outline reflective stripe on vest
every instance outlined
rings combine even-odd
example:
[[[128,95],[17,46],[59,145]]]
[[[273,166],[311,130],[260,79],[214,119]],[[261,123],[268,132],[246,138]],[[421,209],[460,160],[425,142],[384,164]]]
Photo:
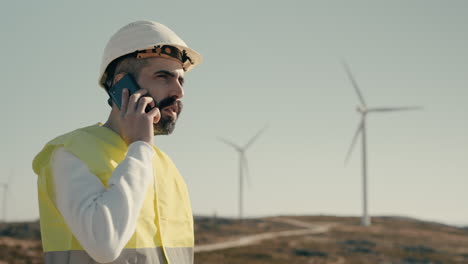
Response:
[[[154,180],[154,186],[148,186],[146,195],[137,223],[135,231],[117,260],[111,263],[167,263],[178,264],[193,263],[193,248],[194,244],[193,229],[193,220],[189,197],[185,182],[170,158],[161,151],[155,147],[156,154],[153,160]],[[38,189],[42,242],[47,264],[52,263],[95,263],[72,234],[54,203],[55,199],[53,182],[50,164],[51,155],[56,148],[63,147],[86,164],[92,173],[98,177],[107,189],[107,182],[115,168],[126,156],[127,147],[118,134],[104,127],[99,124],[79,129],[56,138],[48,143],[33,161],[33,168],[38,177]]]
[[[144,264],[148,263],[155,264],[165,264],[166,262],[161,247],[157,248],[148,248],[128,249],[124,249],[119,257],[112,263],[125,264]],[[68,251],[57,251],[44,253],[45,257],[45,263],[56,263],[97,264],[85,251],[73,250]],[[193,248],[166,248],[165,249],[169,256],[171,263],[193,263]]]

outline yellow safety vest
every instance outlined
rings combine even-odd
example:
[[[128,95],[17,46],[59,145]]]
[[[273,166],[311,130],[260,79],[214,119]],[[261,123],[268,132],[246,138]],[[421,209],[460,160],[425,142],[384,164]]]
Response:
[[[114,263],[167,263],[178,264],[193,263],[194,234],[193,229],[193,219],[188,192],[184,181],[179,172],[169,157],[154,146],[156,153],[153,160],[154,184],[148,187],[142,209],[138,217],[135,232],[124,248],[121,254]],[[100,124],[79,129],[58,137],[49,142],[35,158],[33,162],[33,170],[38,176],[38,193],[40,213],[40,222],[42,241],[46,263],[96,263],[83,249],[68,227],[61,214],[55,206],[54,188],[50,160],[53,151],[59,147],[63,147],[86,164],[92,173],[98,177],[107,189],[107,183],[116,166],[125,158],[127,151],[127,146],[118,134]]]

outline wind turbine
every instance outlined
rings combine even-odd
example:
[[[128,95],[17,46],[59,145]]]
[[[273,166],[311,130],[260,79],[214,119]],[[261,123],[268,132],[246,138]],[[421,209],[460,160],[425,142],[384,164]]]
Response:
[[[265,125],[262,129],[258,131],[256,135],[254,136],[242,147],[224,138],[218,137],[218,140],[234,148],[239,154],[239,219],[242,220],[243,218],[243,182],[244,176],[246,179],[249,186],[250,184],[248,175],[249,171],[248,166],[248,162],[245,153],[249,147],[253,144],[266,129],[269,125]],[[245,171],[245,176],[243,175]]]
[[[2,188],[3,197],[2,206],[2,216],[0,221],[3,223],[6,223],[7,207],[7,200],[9,191],[9,187],[11,178],[11,174],[8,178],[8,180],[5,184],[5,182],[0,183],[0,188]]]
[[[361,223],[361,225],[366,226],[370,226],[371,222],[368,212],[367,182],[367,152],[366,129],[366,118],[368,113],[379,113],[386,112],[405,111],[423,109],[420,107],[368,107],[361,92],[357,83],[350,70],[349,66],[343,61],[342,63],[344,68],[351,83],[354,88],[359,100],[361,104],[357,108],[357,112],[361,114],[361,120],[355,133],[353,137],[351,145],[349,149],[345,161],[346,165],[352,152],[359,135],[361,134],[362,138],[362,168],[363,180],[362,184],[363,198],[363,213]]]

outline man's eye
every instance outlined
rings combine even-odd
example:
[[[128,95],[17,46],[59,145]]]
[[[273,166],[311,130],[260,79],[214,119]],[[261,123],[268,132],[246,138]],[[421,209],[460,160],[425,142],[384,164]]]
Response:
[[[156,76],[162,78],[166,79],[169,77],[166,75],[160,75]]]

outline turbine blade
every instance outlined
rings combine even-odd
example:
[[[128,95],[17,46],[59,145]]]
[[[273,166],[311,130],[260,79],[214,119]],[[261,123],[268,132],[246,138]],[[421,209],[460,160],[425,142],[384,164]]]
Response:
[[[247,184],[247,185],[250,190],[251,186],[250,175],[249,171],[249,167],[247,159],[245,155],[246,154],[242,155],[242,161],[243,167],[245,174],[244,174]]]
[[[244,150],[248,149],[259,137],[268,127],[269,125],[268,123],[260,130],[259,131],[255,136],[251,138],[248,142],[244,147]]]
[[[367,107],[367,105],[357,83],[347,63],[346,63],[343,59],[342,64],[357,94],[360,101],[363,106]]]
[[[370,108],[369,107],[368,112],[387,112],[404,111],[419,110],[424,109],[421,107],[412,106],[410,107],[376,107]]]
[[[351,155],[357,140],[360,133],[361,133],[363,126],[364,121],[364,117],[362,117],[357,129],[353,137],[352,142],[346,156],[345,161],[345,166],[346,166]]]
[[[242,151],[241,147],[230,141],[226,139],[219,137],[217,137],[219,141],[220,141],[228,145],[233,147],[234,148],[238,151],[240,151],[238,152]]]

